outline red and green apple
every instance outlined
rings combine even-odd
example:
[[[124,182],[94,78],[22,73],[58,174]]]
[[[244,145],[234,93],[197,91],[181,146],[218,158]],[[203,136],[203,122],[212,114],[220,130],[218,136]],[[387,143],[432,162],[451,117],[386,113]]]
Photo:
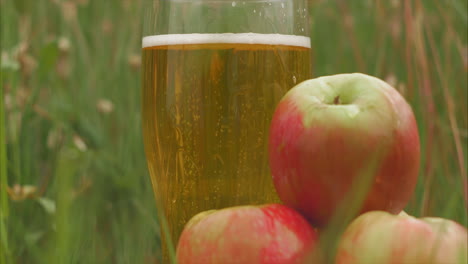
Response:
[[[304,81],[293,88],[285,95],[277,106],[271,124],[269,139],[269,159],[272,176],[278,195],[285,204],[301,212],[314,226],[323,227],[328,223],[341,205],[354,199],[350,194],[351,186],[359,182],[363,175],[375,162],[377,156],[381,157],[378,165],[372,173],[362,206],[358,206],[358,212],[362,213],[373,210],[382,210],[398,214],[406,205],[413,193],[417,180],[420,156],[420,145],[417,125],[411,107],[398,91],[382,80],[363,74],[355,73],[329,76]]]
[[[316,232],[302,216],[291,208],[276,203],[262,206],[241,206],[203,212],[193,217],[186,225],[181,235],[177,248],[176,256],[179,264],[232,264],[237,263],[242,264],[246,263],[253,264],[298,264],[303,262],[313,249],[318,239]]]
[[[418,219],[405,214],[394,215],[381,211],[373,211],[361,215],[351,223],[343,234],[337,250],[336,264],[373,264],[377,263],[384,264],[464,264],[468,263],[468,236],[467,229],[458,223],[447,219],[430,217]]]

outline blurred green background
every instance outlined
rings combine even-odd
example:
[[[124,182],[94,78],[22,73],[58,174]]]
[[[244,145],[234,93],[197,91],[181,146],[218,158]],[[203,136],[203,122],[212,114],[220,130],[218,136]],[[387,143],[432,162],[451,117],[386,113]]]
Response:
[[[0,263],[158,263],[160,242],[156,211],[146,166],[141,133],[140,103],[141,0],[0,0],[1,21],[0,108]],[[406,211],[417,216],[439,216],[453,219],[467,226],[467,196],[468,132],[467,95],[468,51],[467,43],[468,5],[467,0],[327,0],[313,0],[310,4],[314,76],[348,72],[362,72],[382,78],[398,89],[412,105],[417,117],[422,143],[422,163],[419,182],[415,196]]]

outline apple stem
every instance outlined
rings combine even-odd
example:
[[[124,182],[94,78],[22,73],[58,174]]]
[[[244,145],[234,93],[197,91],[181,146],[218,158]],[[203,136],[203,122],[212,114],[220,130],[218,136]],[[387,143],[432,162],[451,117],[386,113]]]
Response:
[[[340,101],[340,96],[339,95],[335,97],[333,103],[337,105],[340,104],[341,104]]]

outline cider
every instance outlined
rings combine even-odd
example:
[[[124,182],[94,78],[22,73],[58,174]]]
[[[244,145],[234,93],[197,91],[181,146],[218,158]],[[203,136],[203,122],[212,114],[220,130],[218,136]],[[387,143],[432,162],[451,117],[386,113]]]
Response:
[[[160,206],[158,213],[167,220],[168,228],[175,246],[184,226],[190,218],[199,212],[239,205],[272,203],[279,201],[274,188],[268,166],[268,133],[270,122],[277,103],[288,90],[303,80],[311,78],[311,56],[310,41],[308,37],[288,35],[243,33],[239,34],[190,34],[150,36],[143,39],[142,61],[143,65],[143,129],[145,149],[152,183],[156,198]]]

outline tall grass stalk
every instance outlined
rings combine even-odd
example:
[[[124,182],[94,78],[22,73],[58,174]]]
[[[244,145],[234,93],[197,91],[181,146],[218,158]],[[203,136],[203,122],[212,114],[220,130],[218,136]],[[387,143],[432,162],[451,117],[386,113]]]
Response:
[[[366,195],[369,191],[372,185],[374,176],[386,153],[381,149],[377,149],[373,158],[359,173],[357,178],[352,184],[347,195],[343,198],[342,202],[338,207],[332,218],[325,229],[321,231],[319,242],[318,250],[312,254],[310,263],[334,263],[337,246],[340,240],[340,237],[350,223],[357,217],[362,206],[366,199]]]
[[[8,181],[7,180],[7,160],[6,143],[5,120],[5,112],[4,99],[3,75],[0,71],[0,264],[8,264],[7,260],[9,259],[10,252],[8,244],[8,236],[7,223],[9,212],[7,192]]]

